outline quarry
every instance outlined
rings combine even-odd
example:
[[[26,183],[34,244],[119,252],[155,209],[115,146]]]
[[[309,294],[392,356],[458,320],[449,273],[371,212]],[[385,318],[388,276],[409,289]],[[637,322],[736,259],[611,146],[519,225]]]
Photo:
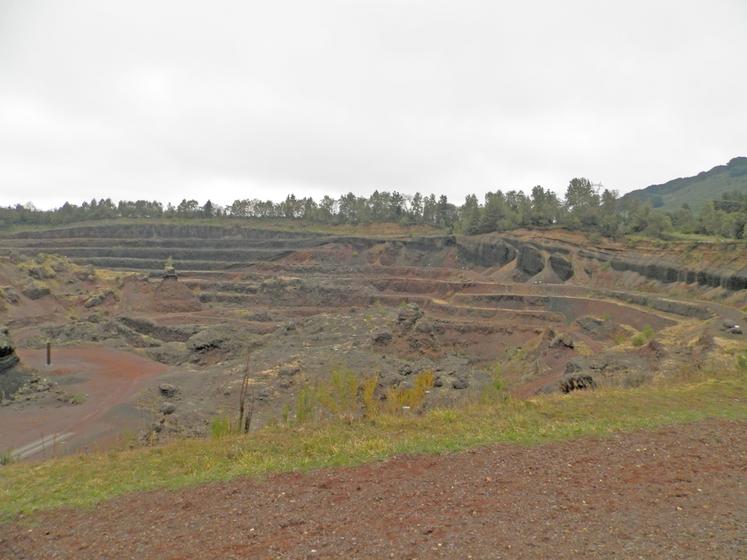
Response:
[[[665,250],[654,241],[593,243],[581,233],[561,230],[529,230],[470,236],[408,233],[368,236],[235,225],[161,223],[97,224],[21,231],[2,237],[0,245],[0,312],[3,325],[0,388],[2,392],[0,448],[19,456],[39,458],[110,446],[125,439],[142,444],[184,437],[205,437],[219,418],[234,418],[244,376],[251,395],[251,430],[295,419],[300,394],[338,372],[372,382],[375,399],[388,406],[428,376],[428,387],[406,413],[477,402],[497,392],[518,398],[612,387],[628,388],[670,380],[730,363],[743,340],[747,299],[747,260],[739,245],[714,247],[704,242],[670,242]],[[46,343],[51,344],[51,365],[46,364]]]

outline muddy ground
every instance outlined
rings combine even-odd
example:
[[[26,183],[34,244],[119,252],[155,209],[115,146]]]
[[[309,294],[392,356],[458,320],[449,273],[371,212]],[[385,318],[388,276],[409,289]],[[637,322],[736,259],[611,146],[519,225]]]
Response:
[[[161,491],[127,496],[100,505],[89,511],[60,510],[35,516],[32,523],[0,526],[0,547],[9,559],[202,558],[360,558],[661,559],[735,560],[747,557],[747,424],[713,421],[664,429],[531,447],[502,445],[446,456],[401,457],[362,467],[277,476],[263,482],[237,480],[173,492]]]

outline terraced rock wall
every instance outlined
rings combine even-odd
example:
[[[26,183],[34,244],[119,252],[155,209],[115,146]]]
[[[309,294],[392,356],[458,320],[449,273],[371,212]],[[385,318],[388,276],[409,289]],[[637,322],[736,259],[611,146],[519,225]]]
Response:
[[[597,263],[619,273],[633,272],[644,278],[667,284],[676,283],[738,291],[747,289],[747,268],[737,269],[704,266],[700,268],[680,263],[676,259],[621,249],[612,251],[538,239],[522,239],[513,235],[493,234],[474,236],[457,236],[449,235],[394,238],[339,236],[309,232],[267,230],[234,226],[164,224],[102,224],[17,233],[1,240],[0,253],[15,251],[31,254],[45,252],[63,254],[78,263],[110,268],[159,271],[168,257],[173,258],[178,269],[184,271],[222,271],[250,264],[282,260],[304,255],[304,264],[317,263],[322,267],[344,269],[345,265],[355,269],[367,265],[393,267],[414,266],[422,269],[436,267],[473,267],[505,270],[504,279],[511,282],[548,283],[583,282],[584,274],[579,274],[584,262]]]

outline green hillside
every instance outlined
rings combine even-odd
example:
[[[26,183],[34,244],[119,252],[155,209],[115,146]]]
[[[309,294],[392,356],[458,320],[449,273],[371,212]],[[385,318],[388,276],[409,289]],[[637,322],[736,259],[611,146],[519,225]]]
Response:
[[[654,185],[628,193],[622,198],[627,199],[635,198],[650,202],[653,207],[671,211],[675,210],[686,203],[697,213],[708,201],[721,198],[723,194],[734,191],[747,193],[747,157],[735,157],[726,165],[720,165],[691,177],[675,179],[663,184]]]

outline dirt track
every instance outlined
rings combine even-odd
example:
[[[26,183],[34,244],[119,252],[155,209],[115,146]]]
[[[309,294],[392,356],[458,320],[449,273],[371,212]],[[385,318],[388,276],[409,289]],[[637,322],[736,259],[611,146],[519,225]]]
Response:
[[[660,430],[530,448],[498,446],[455,455],[436,457],[404,457],[364,467],[274,477],[258,484],[244,479],[175,492],[157,492],[120,498],[87,512],[58,511],[40,516],[32,526],[0,526],[0,548],[10,552],[9,558],[148,558],[171,559],[208,558],[559,558],[734,559],[747,557],[747,424],[715,421]]]
[[[87,395],[85,402],[76,406],[61,404],[52,400],[41,406],[29,406],[18,410],[14,408],[0,409],[0,450],[19,448],[44,440],[51,441],[54,434],[68,435],[53,444],[35,448],[34,458],[47,457],[87,447],[104,446],[119,434],[127,430],[135,432],[142,428],[143,421],[131,401],[147,380],[168,370],[166,366],[130,353],[91,344],[83,344],[54,349],[52,367],[45,367],[45,349],[23,349],[18,352],[24,363],[32,367],[71,393]]]

